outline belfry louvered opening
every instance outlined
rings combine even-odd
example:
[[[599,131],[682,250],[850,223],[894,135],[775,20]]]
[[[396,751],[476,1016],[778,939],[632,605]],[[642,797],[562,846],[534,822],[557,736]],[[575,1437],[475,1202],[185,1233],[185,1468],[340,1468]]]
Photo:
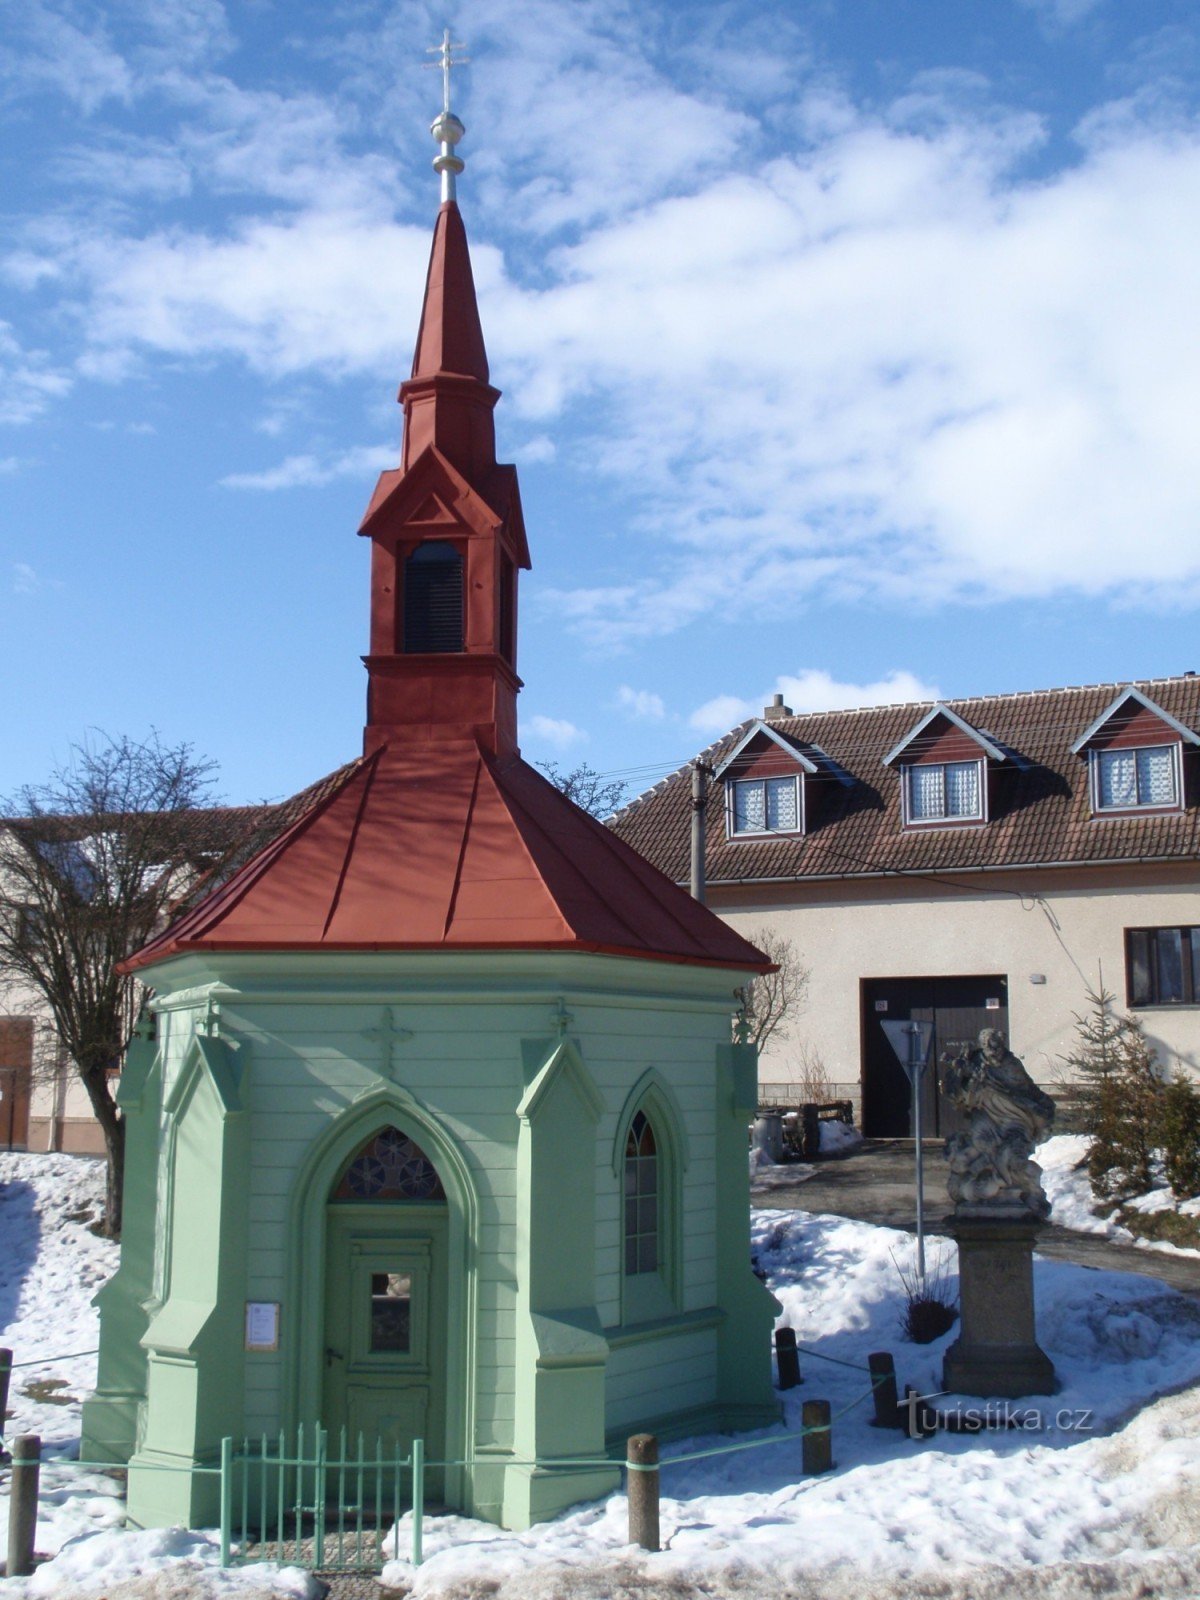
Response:
[[[404,566],[403,603],[403,648],[405,653],[460,653],[464,646],[463,585],[463,561],[461,553],[449,542],[431,541],[421,545],[408,556]]]

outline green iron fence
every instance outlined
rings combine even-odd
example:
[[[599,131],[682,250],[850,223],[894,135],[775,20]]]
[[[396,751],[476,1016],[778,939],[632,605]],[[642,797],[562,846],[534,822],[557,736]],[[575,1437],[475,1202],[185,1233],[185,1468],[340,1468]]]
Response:
[[[332,1444],[325,1429],[298,1427],[294,1441],[285,1434],[242,1440],[240,1449],[232,1438],[223,1439],[221,1455],[221,1565],[270,1559],[319,1571],[378,1572],[390,1553],[384,1551],[384,1539],[406,1511],[412,1511],[412,1564],[421,1563],[425,1486],[424,1444],[415,1439],[407,1456],[377,1440],[369,1445],[362,1434],[352,1441],[343,1429]]]

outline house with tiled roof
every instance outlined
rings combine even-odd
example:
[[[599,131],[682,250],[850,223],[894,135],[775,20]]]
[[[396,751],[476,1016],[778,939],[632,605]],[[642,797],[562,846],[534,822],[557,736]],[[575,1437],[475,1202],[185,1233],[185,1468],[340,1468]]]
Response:
[[[854,1099],[869,1135],[908,1134],[912,1097],[880,1024],[888,1018],[933,1020],[937,1057],[944,1058],[985,1025],[1000,1026],[1037,1080],[1054,1087],[1089,989],[1102,983],[1143,1025],[1164,1064],[1200,1070],[1200,679],[1190,673],[1178,677],[929,703],[794,715],[780,700],[702,752],[709,774],[704,836],[708,904],[748,938],[767,930],[791,939],[810,975],[804,1010],[763,1052],[759,1076],[768,1097],[786,1098],[799,1077],[824,1077],[833,1093]],[[678,883],[690,880],[691,766],[680,769],[613,817],[614,830]],[[951,1118],[929,1079],[926,1126],[944,1132]]]
[[[74,1065],[61,1045],[44,998],[0,968],[0,1150],[102,1154],[105,1148],[104,1136]],[[153,814],[178,881],[179,910],[233,873],[238,866],[309,811],[345,774],[341,770],[281,802],[240,806],[216,806]],[[84,839],[90,823],[83,817],[11,819],[4,824],[32,851],[48,828]],[[138,998],[136,991],[131,1000],[135,1012]]]

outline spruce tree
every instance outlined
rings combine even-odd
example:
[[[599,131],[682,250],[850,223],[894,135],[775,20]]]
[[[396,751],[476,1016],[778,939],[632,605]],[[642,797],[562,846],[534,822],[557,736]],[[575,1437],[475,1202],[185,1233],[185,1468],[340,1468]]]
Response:
[[[1101,985],[1087,992],[1089,1011],[1075,1014],[1076,1048],[1061,1060],[1077,1080],[1084,1129],[1091,1139],[1086,1165],[1093,1186],[1099,1194],[1134,1195],[1151,1187],[1153,1154],[1161,1141],[1161,1118],[1164,1088],[1155,1052],[1145,1039],[1139,1020],[1117,1013],[1114,996]]]

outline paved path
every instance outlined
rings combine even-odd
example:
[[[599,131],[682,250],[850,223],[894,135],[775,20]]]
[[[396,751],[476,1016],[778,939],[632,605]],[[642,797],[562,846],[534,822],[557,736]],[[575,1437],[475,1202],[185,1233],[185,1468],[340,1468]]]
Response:
[[[848,1156],[817,1162],[813,1176],[788,1188],[752,1193],[752,1202],[757,1208],[806,1209],[915,1232],[914,1146],[911,1140],[870,1140]],[[1200,1295],[1200,1259],[1132,1246],[1050,1225],[1039,1235],[1036,1248],[1040,1255],[1072,1261],[1083,1266],[1139,1273],[1159,1279],[1184,1292]],[[940,1143],[925,1146],[926,1231],[946,1234],[945,1219],[950,1208],[946,1188],[946,1164]]]

